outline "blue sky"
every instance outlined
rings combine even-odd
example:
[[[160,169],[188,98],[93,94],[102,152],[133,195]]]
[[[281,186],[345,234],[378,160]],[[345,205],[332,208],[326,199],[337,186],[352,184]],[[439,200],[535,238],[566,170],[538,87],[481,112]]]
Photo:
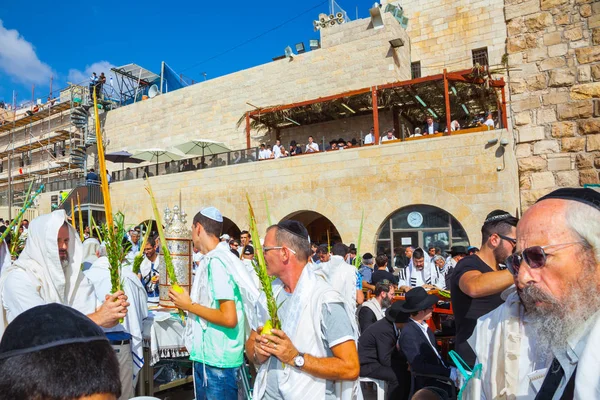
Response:
[[[68,81],[75,83],[88,77],[91,71],[108,72],[111,66],[136,63],[159,74],[161,61],[167,62],[175,71],[195,80],[203,80],[202,72],[206,72],[208,79],[269,62],[275,56],[282,55],[285,47],[303,41],[308,49],[308,39],[319,39],[319,33],[313,31],[312,22],[322,12],[329,13],[329,1],[318,0],[269,2],[259,0],[222,2],[196,1],[169,2],[152,0],[141,2],[105,2],[66,0],[55,2],[33,0],[28,2],[3,1],[0,10],[0,99],[11,103],[13,90],[17,92],[17,103],[31,99],[32,84],[35,84],[35,97],[45,99],[49,92],[50,75],[54,78],[53,88],[65,87]],[[355,19],[357,7],[360,19],[368,16],[368,9],[375,0],[338,0],[338,4],[345,9],[351,19]],[[263,36],[222,56],[203,62],[249,39],[259,35],[297,16],[298,18]]]

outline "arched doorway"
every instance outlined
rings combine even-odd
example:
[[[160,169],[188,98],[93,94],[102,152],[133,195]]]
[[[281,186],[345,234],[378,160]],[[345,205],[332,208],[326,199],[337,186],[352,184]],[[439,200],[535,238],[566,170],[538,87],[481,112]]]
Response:
[[[322,244],[327,244],[328,242],[327,236],[329,231],[330,244],[332,244],[343,241],[337,229],[329,219],[321,214],[313,211],[304,210],[295,212],[281,219],[281,221],[290,220],[296,220],[302,223],[306,228],[313,243]]]
[[[233,221],[226,217],[223,217],[223,223],[222,234],[227,234],[232,238],[238,238],[239,240],[241,230],[239,228]]]
[[[440,208],[428,205],[411,205],[400,209],[391,214],[381,225],[378,231],[376,248],[378,253],[382,252],[392,258],[394,249],[410,246],[426,248],[431,245],[438,247],[447,252],[453,246],[459,245],[468,246],[469,240],[465,230],[462,226],[452,215]]]

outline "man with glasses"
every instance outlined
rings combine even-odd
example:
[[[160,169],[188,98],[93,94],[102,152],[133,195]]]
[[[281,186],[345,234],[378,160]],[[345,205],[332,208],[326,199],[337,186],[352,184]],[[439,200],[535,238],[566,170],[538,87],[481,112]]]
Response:
[[[389,283],[379,283],[375,286],[374,297],[363,303],[358,312],[358,320],[361,333],[366,331],[367,328],[384,317],[385,310],[391,306],[395,291],[394,286]]]
[[[342,390],[346,397],[359,388],[357,380],[359,373],[359,364],[357,350],[357,329],[354,314],[346,307],[341,295],[310,267],[309,260],[311,253],[308,232],[299,221],[288,220],[268,228],[263,247],[268,274],[277,278],[272,284],[274,296],[279,307],[278,314],[282,324],[281,330],[273,329],[271,334],[260,334],[262,327],[252,332],[246,344],[246,352],[255,365],[260,365],[254,389],[254,397],[258,399],[286,399],[302,397],[330,400],[340,398]]]
[[[482,237],[481,249],[478,253],[464,258],[457,264],[454,272],[450,289],[456,324],[456,350],[463,359],[472,367],[475,362],[475,355],[467,341],[472,334],[477,322],[477,319],[498,307],[503,303],[501,293],[513,284],[513,278],[511,273],[505,269],[503,264],[506,258],[514,252],[516,241],[516,227],[518,220],[507,212],[502,210],[496,210],[488,214],[481,229]]]

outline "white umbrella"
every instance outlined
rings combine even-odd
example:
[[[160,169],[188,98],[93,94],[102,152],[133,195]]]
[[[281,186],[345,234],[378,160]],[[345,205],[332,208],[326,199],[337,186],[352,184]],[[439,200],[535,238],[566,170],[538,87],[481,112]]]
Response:
[[[196,139],[174,146],[174,147],[182,152],[187,155],[197,155],[201,156],[212,155],[220,153],[231,151],[224,143],[206,139]]]
[[[156,161],[156,170],[158,175],[158,162],[167,162],[179,160],[186,158],[186,155],[180,151],[172,148],[168,149],[158,148],[151,148],[147,149],[141,149],[134,153],[132,157],[140,159],[147,161]]]

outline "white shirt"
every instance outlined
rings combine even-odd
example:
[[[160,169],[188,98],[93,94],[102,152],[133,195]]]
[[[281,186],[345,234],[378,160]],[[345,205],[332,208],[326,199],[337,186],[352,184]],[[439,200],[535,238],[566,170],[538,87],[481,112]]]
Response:
[[[433,134],[435,133],[434,126],[432,123],[431,125],[427,125],[428,134]]]
[[[364,144],[373,144],[374,142],[374,135],[372,133],[368,133],[364,138]]]
[[[392,135],[392,137],[390,138],[386,135],[382,137],[381,142],[385,142],[391,140],[396,140],[396,137]]]
[[[259,151],[259,160],[267,159],[271,156],[270,155],[268,151],[269,150],[264,149]]]
[[[304,151],[308,153],[313,152],[318,152],[319,150],[318,144],[314,142],[310,143],[309,142],[306,146],[306,150]]]
[[[489,127],[493,127],[491,128],[495,127],[495,123],[493,119],[487,119],[484,124],[488,126]]]
[[[280,147],[281,146],[275,145],[273,147],[273,154],[275,159],[280,158],[282,155]]]

